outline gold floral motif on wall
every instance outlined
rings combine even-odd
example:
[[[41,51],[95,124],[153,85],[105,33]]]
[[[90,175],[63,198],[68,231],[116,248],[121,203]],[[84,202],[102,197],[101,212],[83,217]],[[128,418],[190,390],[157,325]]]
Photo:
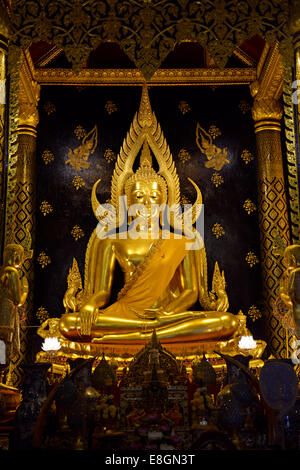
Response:
[[[110,116],[113,113],[118,111],[118,107],[117,106],[113,101],[109,100],[108,100],[105,105],[105,109],[106,111]]]
[[[215,125],[211,125],[208,131],[208,132],[212,137],[214,139],[222,134],[221,130],[216,126]]]
[[[76,225],[72,228],[71,233],[71,234],[75,240],[76,241],[77,241],[85,235],[84,232],[79,225]]]
[[[183,115],[189,112],[191,109],[190,105],[185,101],[183,100],[181,101],[180,102],[178,106],[179,109]]]
[[[262,314],[258,307],[257,307],[254,305],[253,305],[249,308],[248,313],[249,318],[253,321],[253,322],[257,320],[262,317]]]
[[[45,216],[53,212],[53,209],[51,205],[48,201],[43,201],[40,205],[40,210],[44,216]]]
[[[42,266],[40,267],[44,268],[51,263],[51,260],[49,256],[43,251],[38,255],[37,262]]]
[[[224,183],[224,179],[223,176],[216,172],[214,172],[211,178],[211,182],[213,183],[215,187],[218,187]]]
[[[249,103],[245,100],[241,100],[238,106],[242,113],[245,114],[251,110],[251,107]]]
[[[86,136],[87,132],[83,127],[84,126],[79,125],[74,129],[74,133],[78,140],[80,140],[84,138]]]
[[[49,314],[47,310],[44,307],[40,306],[37,311],[36,314],[37,319],[39,320],[41,324],[49,318]]]
[[[248,214],[250,214],[256,211],[256,206],[250,199],[246,199],[243,205],[243,207]]]
[[[78,147],[73,150],[69,148],[68,151],[68,159],[65,161],[65,165],[70,164],[75,171],[79,171],[83,169],[87,169],[90,167],[90,163],[88,159],[94,152],[97,146],[98,142],[98,135],[97,126],[95,125],[93,129],[82,138],[82,142]]]
[[[255,265],[259,263],[259,260],[257,256],[251,251],[249,251],[246,256],[245,259],[247,263],[248,263],[251,268],[255,266]]]
[[[47,114],[50,115],[56,112],[56,108],[54,104],[52,102],[48,101],[44,104],[44,109]]]
[[[105,160],[109,163],[115,160],[116,160],[116,154],[109,148],[105,150],[104,155]]]
[[[191,159],[191,155],[189,153],[186,149],[182,148],[179,152],[178,155],[178,159],[184,164],[189,160]]]
[[[227,147],[223,148],[217,147],[213,142],[213,137],[207,132],[197,123],[196,130],[196,143],[201,152],[204,154],[207,159],[208,160],[204,163],[206,168],[211,168],[217,171],[220,171],[226,163],[230,163],[230,160],[228,158],[228,151]]]
[[[254,156],[252,154],[249,150],[245,149],[245,151],[244,149],[241,155],[241,159],[245,162],[243,163],[247,164],[254,160]]]
[[[212,228],[212,232],[217,239],[220,238],[225,235],[225,231],[221,224],[216,222]]]
[[[85,182],[81,176],[77,175],[75,175],[72,181],[73,186],[78,190],[84,186],[85,186]]]
[[[54,161],[54,156],[52,152],[50,150],[46,149],[42,154],[42,158],[45,164],[47,165],[52,162]]]

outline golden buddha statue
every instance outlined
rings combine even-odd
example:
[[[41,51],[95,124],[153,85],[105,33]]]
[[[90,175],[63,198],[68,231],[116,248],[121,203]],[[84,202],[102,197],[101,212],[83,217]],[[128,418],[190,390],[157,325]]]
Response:
[[[283,254],[284,258],[284,263],[286,268],[280,282],[280,295],[281,299],[285,304],[288,309],[289,314],[291,314],[294,324],[297,338],[300,339],[300,245],[297,244],[286,246]]]
[[[205,248],[200,234],[194,228],[202,202],[201,192],[194,182],[190,180],[197,193],[196,203],[183,215],[191,221],[191,228],[184,231],[184,236],[178,236],[178,227],[182,226],[183,217],[179,215],[180,195],[179,180],[171,153],[154,114],[151,109],[147,88],[143,87],[141,103],[119,154],[112,178],[111,193],[111,205],[100,206],[96,196],[96,190],[100,180],[95,183],[91,197],[93,210],[99,224],[92,234],[87,247],[83,291],[78,280],[78,268],[69,273],[67,294],[64,301],[67,311],[60,319],[60,332],[68,341],[90,345],[140,345],[149,340],[154,329],[160,342],[170,344],[226,341],[232,337],[238,326],[238,318],[227,311],[229,305],[225,285],[225,278],[216,262],[211,293],[207,290],[207,269]],[[116,263],[120,266],[124,274],[124,286],[119,293],[117,301],[109,305]],[[161,205],[176,207],[169,218],[169,227],[162,219]],[[125,223],[119,200],[122,196],[127,198],[129,219]],[[191,308],[198,300],[204,311],[195,311]],[[112,234],[109,223],[113,219],[118,230]],[[160,169],[156,172],[152,165],[153,154]],[[134,173],[133,164],[140,155],[139,167]],[[72,278],[76,279],[76,286],[72,289]]]
[[[6,361],[8,364],[14,352],[19,352],[20,348],[20,340],[19,333],[20,329],[19,322],[19,315],[18,308],[24,305],[28,294],[28,281],[25,275],[22,275],[22,267],[24,260],[32,257],[32,250],[24,250],[23,246],[19,244],[9,244],[4,248],[3,261],[3,266],[0,267],[0,339],[4,341],[6,345]]]

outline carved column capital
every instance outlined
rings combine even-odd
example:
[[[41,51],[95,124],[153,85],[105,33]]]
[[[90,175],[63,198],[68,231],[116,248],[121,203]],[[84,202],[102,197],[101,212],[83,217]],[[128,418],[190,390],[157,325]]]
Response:
[[[255,100],[252,109],[252,115],[255,123],[254,126],[256,133],[265,130],[275,130],[280,132],[281,128],[280,121],[283,115],[283,110],[281,102],[273,98],[260,98]]]
[[[37,107],[37,103],[34,103],[26,101],[20,101],[19,104],[19,115],[18,134],[27,134],[32,135],[36,138],[36,128],[39,121],[39,116]]]
[[[281,131],[280,121],[283,115],[283,111],[281,103],[278,99],[281,97],[283,86],[283,67],[277,43],[273,47],[266,47],[263,61],[258,69],[258,78],[250,86],[250,91],[254,99],[252,110],[252,114],[255,124],[255,133],[265,130]]]
[[[39,121],[38,108],[37,109],[40,93],[40,86],[33,78],[33,68],[29,54],[24,53],[22,57],[22,61],[20,75],[20,84],[18,100],[19,102],[19,115],[18,134],[27,134],[36,137],[36,128]]]

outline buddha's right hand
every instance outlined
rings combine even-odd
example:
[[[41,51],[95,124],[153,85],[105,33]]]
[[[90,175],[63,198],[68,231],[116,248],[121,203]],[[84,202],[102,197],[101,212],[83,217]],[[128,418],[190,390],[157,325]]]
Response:
[[[97,309],[92,308],[91,306],[84,306],[80,311],[80,323],[81,335],[88,336],[91,334],[91,330],[92,326],[95,322],[97,314]]]

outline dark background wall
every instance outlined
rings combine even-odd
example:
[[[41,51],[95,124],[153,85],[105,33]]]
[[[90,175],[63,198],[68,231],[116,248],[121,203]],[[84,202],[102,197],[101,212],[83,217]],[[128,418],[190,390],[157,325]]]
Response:
[[[149,89],[151,103],[171,150],[180,179],[182,196],[193,202],[196,193],[186,178],[191,177],[199,186],[203,193],[205,218],[205,238],[208,260],[210,288],[215,260],[225,272],[231,312],[237,313],[241,308],[246,315],[252,305],[261,309],[260,264],[255,264],[252,268],[246,261],[247,253],[252,252],[259,258],[259,237],[257,211],[248,214],[243,207],[245,200],[250,199],[257,207],[255,139],[250,109],[251,98],[248,88],[244,86],[210,87],[153,87]],[[104,203],[110,196],[110,181],[115,161],[108,162],[104,155],[108,148],[117,155],[139,105],[141,87],[43,87],[41,93],[37,148],[37,232],[35,250],[35,312],[40,307],[45,308],[51,317],[59,317],[64,311],[62,300],[67,286],[67,274],[75,256],[83,278],[85,252],[89,237],[97,223],[90,206],[90,196],[93,183],[101,176],[100,198]],[[224,182],[216,188],[211,179],[216,170],[205,167],[206,158],[196,145],[196,123],[207,131],[214,125],[222,132],[213,141],[220,148],[227,147],[229,161],[218,173]],[[89,158],[90,167],[77,171],[65,162],[68,158],[68,148],[75,149],[81,142],[73,131],[80,126],[88,132],[96,125],[98,129],[98,143],[94,153]],[[249,319],[248,325],[256,337],[262,336],[263,319],[253,322]],[[211,230],[216,223],[220,224],[225,232],[218,239]],[[51,205],[52,211],[45,216],[39,208],[44,200]],[[70,232],[77,224],[80,228],[82,237],[76,241]],[[49,258],[50,263],[43,267],[38,261],[40,253],[45,253]],[[77,190],[72,180],[76,175],[82,178],[85,185]],[[244,150],[248,150],[254,158],[247,164],[241,157]],[[43,157],[45,150],[50,151],[55,159],[46,164]],[[107,112],[106,103],[110,100],[117,106],[114,112]],[[189,153],[190,158],[184,163],[180,158],[182,148]],[[188,104],[188,111],[183,113],[178,105],[183,101]]]

